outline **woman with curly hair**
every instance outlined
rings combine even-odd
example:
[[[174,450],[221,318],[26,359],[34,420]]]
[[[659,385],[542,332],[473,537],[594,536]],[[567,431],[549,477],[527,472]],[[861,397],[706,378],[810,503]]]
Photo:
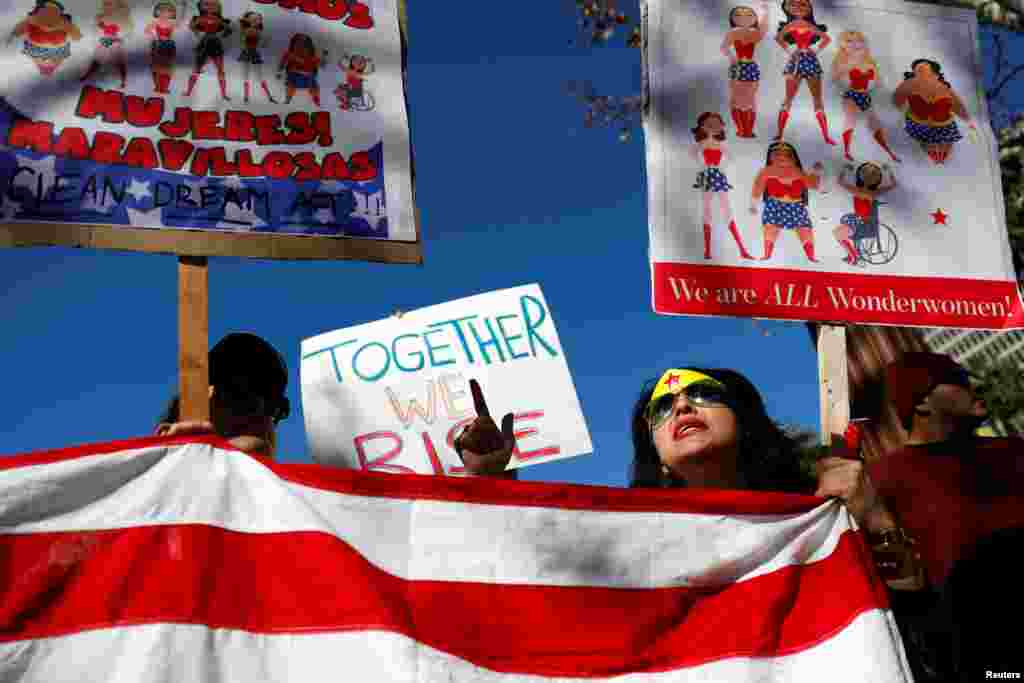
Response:
[[[634,451],[631,476],[631,487],[672,487],[737,489],[812,493],[816,487],[813,476],[802,468],[798,443],[769,418],[759,392],[747,378],[732,369],[684,367],[666,370],[657,381],[647,381],[633,408],[631,426]]]
[[[935,164],[944,164],[955,143],[963,137],[959,130],[955,117],[963,119],[973,131],[976,126],[962,101],[945,78],[940,63],[927,59],[916,59],[911,66],[911,70],[904,74],[905,79],[894,93],[894,103],[896,107],[905,111],[905,130],[910,137],[918,142]]]
[[[846,468],[820,468],[817,484],[800,443],[772,421],[755,386],[745,376],[731,369],[686,367],[666,369],[658,379],[645,382],[630,414],[633,446],[630,486],[634,488],[706,488],[771,491],[848,497],[856,509],[859,491],[847,488],[840,494],[839,472]],[[455,438],[453,444],[472,475],[515,477],[514,471],[505,471],[515,445],[512,414],[505,415],[500,430],[490,417],[478,382],[469,380],[478,417]],[[837,442],[833,455],[848,456],[844,444]]]
[[[785,99],[778,116],[778,127],[775,139],[781,141],[789,116],[789,111],[802,83],[806,81],[812,96],[817,119],[824,141],[831,146],[836,144],[829,134],[822,96],[822,68],[818,56],[831,42],[826,26],[815,21],[811,0],[783,0],[782,8],[787,20],[780,22],[775,40],[790,56],[784,69],[785,81]]]

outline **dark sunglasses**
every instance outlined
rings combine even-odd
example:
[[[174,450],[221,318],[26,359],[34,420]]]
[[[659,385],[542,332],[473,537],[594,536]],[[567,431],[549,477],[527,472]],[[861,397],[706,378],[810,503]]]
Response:
[[[657,400],[649,405],[645,413],[645,417],[652,432],[660,428],[671,416],[674,410],[677,397],[682,394],[691,405],[705,407],[720,407],[729,405],[729,393],[721,384],[704,381],[699,381],[688,385],[680,391],[663,395]]]

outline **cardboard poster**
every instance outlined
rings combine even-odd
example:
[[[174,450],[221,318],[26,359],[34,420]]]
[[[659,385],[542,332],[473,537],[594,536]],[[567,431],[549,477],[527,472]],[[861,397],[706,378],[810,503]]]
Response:
[[[714,315],[891,325],[1004,329],[1024,327],[1024,311],[1014,278],[996,145],[983,92],[977,21],[973,12],[901,2],[801,0],[696,0],[689,2],[648,0],[646,63],[650,111],[646,119],[653,307],[661,314]]]
[[[402,48],[396,0],[0,0],[0,218],[0,244],[17,245],[33,242],[82,243],[82,226],[101,226],[108,246],[139,249],[139,230],[174,231],[179,245],[219,235],[249,238],[263,250],[240,246],[237,255],[337,258],[325,240],[305,240],[305,249],[295,247],[296,238],[346,238],[417,243]],[[291,239],[291,249],[274,248],[267,238]]]
[[[498,425],[505,413],[513,413],[517,446],[511,466],[515,467],[571,457],[592,452],[591,440],[551,313],[540,287],[534,284],[468,297],[361,325],[335,330],[301,342],[301,390],[307,437],[315,461],[354,469],[413,473],[458,474],[464,471],[452,444],[456,435],[476,417],[468,380],[476,379],[481,386],[491,415]]]

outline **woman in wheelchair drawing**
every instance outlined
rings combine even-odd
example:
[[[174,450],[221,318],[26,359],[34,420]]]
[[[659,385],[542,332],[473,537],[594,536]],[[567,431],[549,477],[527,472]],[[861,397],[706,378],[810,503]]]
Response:
[[[878,234],[877,215],[875,211],[876,198],[896,186],[895,177],[890,173],[886,184],[886,167],[867,161],[856,168],[852,184],[846,177],[847,172],[853,170],[853,166],[847,165],[836,182],[853,196],[854,211],[843,216],[834,231],[835,237],[847,252],[845,262],[853,266],[859,261],[858,241]]]
[[[359,55],[351,55],[338,63],[344,74],[344,80],[334,91],[342,110],[357,110],[365,111],[373,108],[373,102],[372,97],[365,89],[364,81],[373,70],[373,64],[369,58]]]

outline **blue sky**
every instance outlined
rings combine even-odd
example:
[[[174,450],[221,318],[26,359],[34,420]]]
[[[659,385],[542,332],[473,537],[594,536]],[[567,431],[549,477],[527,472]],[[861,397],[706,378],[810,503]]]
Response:
[[[642,135],[623,145],[612,132],[584,130],[579,106],[564,93],[568,79],[589,79],[608,93],[629,94],[639,88],[639,53],[622,46],[588,50],[570,46],[574,21],[570,3],[544,2],[497,12],[493,3],[410,3],[409,102],[425,254],[424,266],[331,262],[279,262],[229,258],[210,259],[210,342],[232,331],[256,331],[282,351],[289,365],[293,416],[279,426],[280,461],[308,462],[299,394],[299,340],[326,331],[489,290],[539,282],[554,315],[595,447],[594,455],[525,469],[523,479],[613,485],[625,485],[630,457],[629,410],[644,380],[678,364],[729,366],[747,374],[761,390],[775,419],[816,429],[818,418],[817,360],[803,324],[766,323],[756,327],[750,320],[660,317],[651,313],[647,242],[646,192]],[[0,453],[10,454],[149,434],[177,383],[177,264],[173,256],[45,248],[0,250],[0,358],[4,359],[5,392],[0,402]],[[506,412],[499,396],[487,396],[493,413]]]

